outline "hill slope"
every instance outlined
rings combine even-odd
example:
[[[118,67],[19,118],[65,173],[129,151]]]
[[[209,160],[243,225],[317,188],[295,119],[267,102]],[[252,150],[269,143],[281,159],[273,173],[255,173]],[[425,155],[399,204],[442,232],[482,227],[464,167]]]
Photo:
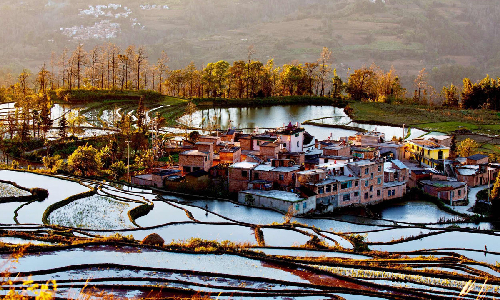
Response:
[[[407,83],[424,67],[431,71],[431,80],[437,87],[452,82],[459,84],[463,76],[470,76],[475,80],[487,73],[496,75],[500,61],[500,31],[495,25],[500,23],[500,9],[494,0],[471,1],[461,0],[361,0],[262,0],[246,1],[224,0],[112,0],[108,1],[92,0],[84,4],[75,0],[6,0],[0,7],[0,68],[5,73],[10,71],[17,72],[24,67],[36,70],[43,62],[50,63],[52,51],[59,56],[65,47],[72,50],[77,43],[84,43],[87,49],[109,41],[124,47],[130,44],[147,45],[150,61],[154,62],[163,49],[170,55],[170,67],[181,68],[193,60],[198,66],[222,59],[230,61],[247,58],[248,46],[255,45],[255,59],[265,60],[273,57],[279,65],[297,59],[302,62],[317,60],[323,45],[333,50],[334,63],[343,78],[350,69],[375,63],[387,69],[393,65]]]

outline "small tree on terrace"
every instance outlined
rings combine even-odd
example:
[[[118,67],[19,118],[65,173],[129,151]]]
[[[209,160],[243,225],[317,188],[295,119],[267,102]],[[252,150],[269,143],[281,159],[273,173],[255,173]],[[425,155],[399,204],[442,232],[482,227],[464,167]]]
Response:
[[[91,145],[89,147],[88,143],[87,145],[78,147],[68,158],[68,170],[72,173],[79,176],[94,176],[98,174],[101,169],[102,165],[98,154],[98,150]]]
[[[491,205],[492,203],[493,214],[497,216],[500,214],[500,173],[499,173],[494,184],[493,188],[491,192],[490,199]]]
[[[458,144],[457,151],[460,157],[468,157],[477,153],[477,148],[478,150],[479,146],[476,141],[473,140],[469,138],[468,138]]]

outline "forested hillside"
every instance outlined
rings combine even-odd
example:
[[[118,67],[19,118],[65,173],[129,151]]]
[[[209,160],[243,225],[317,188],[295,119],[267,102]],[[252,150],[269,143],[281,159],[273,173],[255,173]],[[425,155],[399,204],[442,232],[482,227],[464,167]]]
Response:
[[[0,9],[0,80],[7,80],[9,73],[17,74],[24,68],[36,70],[45,62],[47,66],[58,63],[64,48],[74,49],[78,43],[83,43],[87,49],[107,41],[125,47],[131,44],[145,45],[149,61],[156,61],[163,51],[168,52],[170,68],[181,68],[194,61],[198,68],[217,60],[233,61],[248,58],[249,48],[253,44],[253,57],[262,61],[274,58],[276,63],[283,64],[296,60],[300,62],[315,62],[324,46],[332,51],[333,63],[341,77],[346,78],[349,70],[376,63],[386,70],[393,65],[405,84],[410,85],[420,69],[427,68],[431,84],[439,88],[452,82],[459,86],[463,77],[469,77],[474,81],[483,77],[487,73],[497,77],[500,64],[500,31],[496,25],[500,23],[500,9],[494,0],[471,1],[461,0],[276,0],[237,1],[231,0],[92,0],[83,2],[74,0],[3,0]]]

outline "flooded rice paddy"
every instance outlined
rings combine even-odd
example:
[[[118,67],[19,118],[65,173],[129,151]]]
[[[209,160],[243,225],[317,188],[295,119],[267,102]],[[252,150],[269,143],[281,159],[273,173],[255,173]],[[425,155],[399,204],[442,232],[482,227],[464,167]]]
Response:
[[[253,297],[284,299],[380,299],[455,299],[469,280],[483,283],[487,277],[486,299],[499,298],[500,233],[490,230],[477,230],[475,223],[445,228],[453,224],[436,224],[440,220],[452,218],[451,214],[440,211],[437,206],[426,202],[404,202],[381,211],[381,219],[343,215],[297,217],[285,225],[283,215],[275,211],[245,206],[226,201],[201,199],[189,200],[180,196],[166,195],[147,190],[89,180],[79,181],[66,178],[4,170],[0,172],[0,180],[11,181],[24,188],[39,187],[49,191],[49,196],[42,201],[0,203],[1,213],[0,242],[3,247],[2,258],[4,266],[13,265],[18,278],[30,275],[37,281],[58,280],[58,295],[80,295],[84,285],[122,297],[144,297],[151,292],[163,297],[201,293],[220,295],[220,299],[249,299]],[[47,224],[43,224],[43,216],[47,208],[72,196],[92,190],[96,191],[95,195],[79,197],[50,212]],[[163,247],[143,245],[139,242],[151,233],[157,233],[166,242]],[[2,182],[3,197],[26,196],[26,191]],[[18,262],[9,263],[12,245],[28,247]],[[137,219],[129,213],[140,205],[153,205],[153,209]],[[480,292],[481,284],[477,284],[471,291],[471,299]],[[14,288],[23,289],[20,282],[13,284]],[[359,241],[369,249],[360,247]]]

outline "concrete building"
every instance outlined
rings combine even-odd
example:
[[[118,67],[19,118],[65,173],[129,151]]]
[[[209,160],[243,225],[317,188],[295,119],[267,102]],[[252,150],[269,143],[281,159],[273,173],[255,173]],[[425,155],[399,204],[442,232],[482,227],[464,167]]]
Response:
[[[448,159],[450,152],[450,148],[439,144],[431,140],[427,140],[423,138],[419,138],[410,141],[407,143],[406,148],[410,153],[411,157],[424,164],[433,168],[440,164],[443,164],[445,159]]]
[[[304,193],[299,194],[290,192],[273,190],[247,190],[238,192],[238,202],[247,205],[267,208],[279,211],[286,214],[291,206],[293,209],[293,215],[300,215],[316,210],[316,197],[312,194],[307,195]]]
[[[300,127],[300,124],[292,125],[290,122],[289,125],[282,128],[277,131],[276,134],[278,138],[278,142],[283,144],[283,147],[289,151],[287,152],[303,152],[303,148],[304,136],[305,129]]]
[[[362,161],[355,162],[347,164],[347,168],[351,171],[354,176],[360,178],[360,184],[361,204],[369,204],[376,203],[382,201],[382,191],[384,179],[384,171],[383,162],[379,161],[362,160]]]

